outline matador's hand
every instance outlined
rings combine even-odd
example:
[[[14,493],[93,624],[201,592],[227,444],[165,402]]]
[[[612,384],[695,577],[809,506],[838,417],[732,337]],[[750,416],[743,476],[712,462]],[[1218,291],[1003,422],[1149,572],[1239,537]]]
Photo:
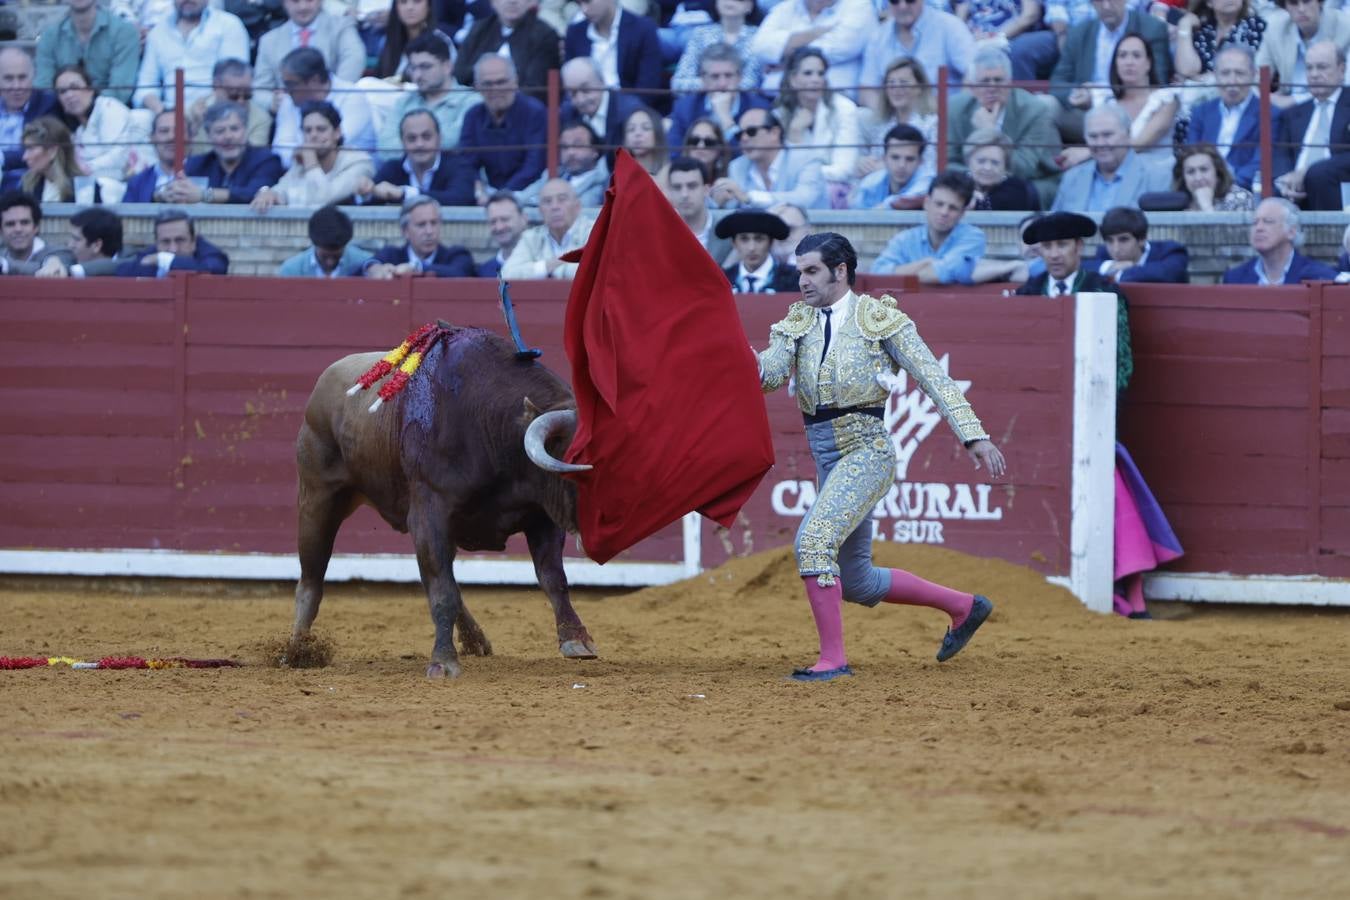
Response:
[[[975,464],[976,469],[985,468],[992,479],[1000,477],[1006,472],[1006,463],[1003,455],[993,443],[987,439],[977,441],[968,447],[968,452]]]

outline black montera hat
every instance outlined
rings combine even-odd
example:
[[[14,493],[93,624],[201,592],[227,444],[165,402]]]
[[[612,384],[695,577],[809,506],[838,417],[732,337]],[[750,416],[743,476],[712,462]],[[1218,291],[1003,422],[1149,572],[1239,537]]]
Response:
[[[720,238],[726,238],[745,233],[764,234],[775,240],[785,240],[791,230],[782,218],[760,209],[743,209],[732,213],[719,220],[715,227],[715,235]]]
[[[1023,239],[1026,243],[1031,244],[1047,241],[1090,238],[1096,234],[1097,227],[1093,220],[1083,215],[1065,212],[1053,212],[1040,217],[1029,224],[1024,232]]]

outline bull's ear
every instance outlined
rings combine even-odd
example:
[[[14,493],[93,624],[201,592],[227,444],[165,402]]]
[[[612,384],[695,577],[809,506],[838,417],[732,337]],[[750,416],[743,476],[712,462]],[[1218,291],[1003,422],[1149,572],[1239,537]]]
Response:
[[[532,421],[540,415],[542,411],[526,396],[523,401],[523,421],[527,423]]]

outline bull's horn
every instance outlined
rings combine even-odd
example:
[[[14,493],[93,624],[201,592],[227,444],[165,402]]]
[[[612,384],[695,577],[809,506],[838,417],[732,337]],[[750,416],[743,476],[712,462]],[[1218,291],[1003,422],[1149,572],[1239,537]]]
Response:
[[[576,424],[576,414],[574,410],[554,410],[540,415],[531,422],[524,436],[524,448],[527,455],[534,464],[547,471],[561,473],[588,471],[593,466],[567,463],[550,455],[545,445],[548,439],[554,434],[563,429]]]

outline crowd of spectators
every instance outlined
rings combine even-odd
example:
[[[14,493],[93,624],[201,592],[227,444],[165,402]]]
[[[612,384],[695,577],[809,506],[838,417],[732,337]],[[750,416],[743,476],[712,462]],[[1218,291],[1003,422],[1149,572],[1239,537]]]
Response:
[[[1125,232],[1138,233],[1149,209],[1247,212],[1254,216],[1252,278],[1272,280],[1314,269],[1266,239],[1298,228],[1299,210],[1341,210],[1350,173],[1350,93],[1344,92],[1350,17],[1334,0],[1099,0],[697,0],[693,2],[481,0],[468,5],[396,0],[377,15],[355,0],[283,0],[265,10],[217,0],[71,0],[29,48],[0,47],[0,139],[5,197],[27,196],[36,222],[43,203],[163,203],[175,214],[157,225],[157,248],[125,261],[154,274],[185,266],[164,255],[188,256],[210,272],[218,256],[184,210],[201,203],[316,209],[311,250],[286,262],[287,274],[497,274],[513,277],[571,277],[560,256],[583,243],[621,147],[656,179],[700,241],[737,285],[779,283],[791,261],[775,249],[795,227],[773,210],[859,209],[924,209],[925,224],[895,235],[873,268],[945,284],[1025,276],[1024,268],[986,264],[983,233],[962,218],[967,210],[1136,212]],[[339,205],[400,205],[405,243],[359,260],[351,247],[350,221]],[[497,255],[481,265],[439,240],[441,206],[482,206]],[[559,168],[546,172],[548,72],[560,68]],[[1271,118],[1263,123],[1257,88],[1260,65],[1274,72]],[[7,225],[5,260],[28,266],[43,249],[11,244]],[[943,72],[950,92],[945,123],[935,116],[935,83]],[[1142,255],[1157,269],[1159,250],[1137,235]],[[183,110],[174,111],[176,71],[184,76]],[[1261,156],[1262,131],[1274,136],[1271,159]],[[937,159],[938,127],[944,127],[945,158]]]

